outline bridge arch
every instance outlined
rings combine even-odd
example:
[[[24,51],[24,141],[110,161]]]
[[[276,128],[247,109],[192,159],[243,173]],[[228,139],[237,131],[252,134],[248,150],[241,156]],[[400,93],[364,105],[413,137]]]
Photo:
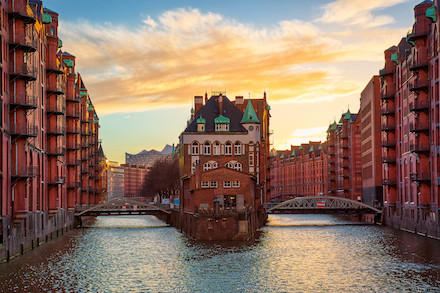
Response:
[[[330,210],[348,210],[352,211],[361,210],[365,210],[370,211],[376,213],[381,213],[382,211],[374,207],[361,202],[360,202],[345,198],[330,196],[306,196],[304,197],[299,197],[292,199],[273,205],[268,205],[266,209],[266,213],[272,213],[277,210],[323,210],[321,211]]]

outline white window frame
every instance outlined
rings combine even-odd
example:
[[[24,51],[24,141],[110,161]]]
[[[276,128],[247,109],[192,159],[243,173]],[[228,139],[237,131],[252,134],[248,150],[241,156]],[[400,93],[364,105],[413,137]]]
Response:
[[[211,181],[210,183],[210,187],[213,188],[217,188],[218,186],[218,185],[217,181]]]
[[[209,188],[210,186],[210,182],[208,181],[202,181],[201,183],[201,187],[204,188]]]
[[[208,171],[212,169],[212,166],[210,162],[205,162],[207,163],[204,163],[203,167],[203,171]]]
[[[232,187],[235,188],[239,188],[240,186],[240,181],[236,180],[232,181]]]
[[[197,142],[193,142],[191,145],[191,154],[194,155],[198,155],[199,153],[199,144]]]
[[[198,126],[198,132],[204,132],[205,130],[205,124],[201,123],[199,123]]]
[[[242,151],[241,143],[240,142],[236,142],[234,145],[234,155],[241,155]]]
[[[232,155],[233,144],[230,142],[226,142],[225,147],[225,155]]]
[[[221,146],[219,142],[215,142],[213,145],[213,155],[220,155],[220,152]]]
[[[242,164],[238,162],[235,162],[234,165],[233,169],[240,171],[242,171]]]
[[[231,188],[232,186],[231,181],[223,181],[223,187],[226,188]]]
[[[251,152],[249,154],[249,166],[254,166],[254,154],[255,153]]]
[[[209,142],[205,142],[203,145],[204,153],[204,155],[211,155],[211,144]]]

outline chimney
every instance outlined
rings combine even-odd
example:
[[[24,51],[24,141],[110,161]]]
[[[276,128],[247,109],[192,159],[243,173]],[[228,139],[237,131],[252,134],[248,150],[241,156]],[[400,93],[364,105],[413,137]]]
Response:
[[[197,114],[199,110],[203,107],[203,96],[195,96],[194,99],[195,109],[195,113],[193,114]]]
[[[205,105],[208,100],[208,96],[206,92],[205,93]]]
[[[220,94],[218,99],[219,111],[219,115],[223,115],[223,98],[222,94]]]
[[[238,109],[242,112],[244,112],[244,100],[243,96],[236,96],[235,100],[235,104]]]

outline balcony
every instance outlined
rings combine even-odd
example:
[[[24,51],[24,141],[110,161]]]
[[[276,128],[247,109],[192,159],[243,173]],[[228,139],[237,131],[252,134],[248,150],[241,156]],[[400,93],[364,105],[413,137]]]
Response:
[[[66,97],[66,101],[70,102],[74,102],[79,103],[81,102],[80,94],[78,93],[74,93],[76,94],[71,97],[67,96]]]
[[[387,122],[383,122],[381,125],[381,130],[384,131],[388,132],[396,130],[395,129],[395,122],[393,121],[389,121]]]
[[[416,132],[414,133],[421,132],[428,132],[429,130],[429,123],[424,121],[412,121],[414,122],[410,122],[409,128],[410,132]]]
[[[418,98],[419,99],[415,99],[414,102],[410,102],[409,105],[409,110],[413,112],[422,111],[423,111],[427,112],[429,109],[429,103],[428,99],[424,99]]]
[[[10,96],[10,107],[13,108],[36,109],[38,106],[38,100],[36,96],[29,95],[25,94],[14,94]]]
[[[85,165],[81,167],[81,172],[82,174],[86,174],[90,173],[90,170],[88,165]]]
[[[90,188],[90,186],[81,186],[81,191],[84,192],[89,192]]]
[[[64,72],[62,68],[60,67],[59,62],[55,61],[49,62],[46,63],[46,71],[49,73],[64,74]]]
[[[11,168],[11,176],[15,178],[24,178],[37,177],[38,175],[38,166],[16,166],[12,165]]]
[[[409,148],[410,151],[416,153],[429,153],[430,149],[430,144],[428,143],[423,143],[418,142],[414,143],[410,143]]]
[[[63,184],[65,183],[65,176],[57,175],[55,176],[50,176],[48,180],[48,184],[50,185],[54,185]]]
[[[412,91],[419,91],[421,90],[428,91],[428,80],[426,79],[415,79],[412,84],[410,82],[409,86],[409,90]]]
[[[426,60],[412,60],[414,61],[410,64],[409,69],[411,71],[416,71],[422,69],[427,71],[428,69],[428,61]]]
[[[67,188],[69,189],[73,189],[80,188],[81,186],[81,182],[77,181],[72,181],[74,182],[68,182],[67,184]]]
[[[348,169],[344,169],[341,175],[341,177],[345,178],[349,178],[350,176],[349,171],[348,173]]]
[[[92,135],[92,131],[89,129],[84,129],[81,131],[81,135],[87,136],[91,136]]]
[[[66,165],[69,166],[79,166],[81,164],[81,160],[77,159],[70,158],[66,160]]]
[[[47,84],[47,93],[50,94],[64,94],[65,92],[66,86],[65,82],[58,77],[57,77],[55,81],[53,81],[49,80],[49,81]]]
[[[390,148],[394,148],[396,146],[396,142],[397,141],[386,138],[382,138],[382,139],[381,143],[382,147]]]
[[[379,73],[381,77],[383,77],[389,75],[393,75],[394,73],[394,68],[392,68],[386,69],[388,68],[384,68],[380,70]]]
[[[341,142],[340,147],[344,149],[348,149],[349,147],[348,141],[345,140]]]
[[[393,92],[389,92],[385,93],[381,93],[381,99],[384,100],[394,100],[395,96],[395,93]]]
[[[9,40],[9,50],[11,51],[16,49],[20,49],[24,50],[28,52],[35,52],[37,49],[37,39],[32,36],[33,35],[28,35],[21,33],[14,33],[16,34],[12,34],[12,36]]]
[[[51,146],[53,147],[48,147],[47,152],[48,156],[63,156],[65,153],[65,148],[60,146]]]
[[[66,129],[66,133],[69,134],[80,134],[80,127],[67,127]]]
[[[56,135],[60,136],[65,134],[66,128],[64,126],[56,125],[50,125],[47,129],[47,134],[50,135]]]
[[[60,115],[64,115],[66,110],[64,103],[57,102],[59,103],[49,103],[47,106],[47,112],[50,116],[50,114]]]
[[[394,106],[390,106],[387,102],[386,104],[382,105],[381,110],[381,115],[394,115],[395,113],[395,108]]]
[[[80,150],[81,146],[81,144],[79,142],[75,141],[68,141],[66,144],[66,148],[69,152],[70,151]]]
[[[427,35],[427,31],[423,30],[424,29],[419,28],[419,30],[413,32],[408,34],[406,38],[408,42],[414,42],[416,39],[421,38],[425,38]]]
[[[67,107],[66,116],[66,118],[74,118],[79,119],[80,117],[80,110],[75,108],[69,107]]]
[[[14,1],[9,1],[9,8],[8,12],[11,18],[16,19],[20,19],[24,21],[29,24],[37,22],[36,21],[36,14],[34,10],[34,7],[29,5],[26,3],[27,1],[22,2]]]
[[[396,162],[396,157],[394,156],[382,156],[382,163],[393,164],[397,163]]]
[[[28,137],[36,137],[38,134],[38,127],[30,124],[28,123],[14,124],[12,121],[11,126],[11,130],[10,128],[11,135],[15,136]]]
[[[31,66],[27,64],[24,64],[18,65],[14,63],[10,63],[9,69],[10,81],[17,79],[23,79],[29,81],[35,81],[37,77],[37,72],[38,72],[35,66]]]
[[[430,175],[427,171],[427,173],[410,173],[410,177],[411,181],[420,182],[422,182],[427,183],[431,181]]]
[[[383,179],[383,185],[386,186],[395,186],[396,184],[396,179],[391,179],[387,178],[389,179]]]

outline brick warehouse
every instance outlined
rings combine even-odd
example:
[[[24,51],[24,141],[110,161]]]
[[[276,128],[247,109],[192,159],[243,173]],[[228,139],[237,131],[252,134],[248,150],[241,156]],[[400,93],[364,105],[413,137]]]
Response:
[[[307,144],[302,144],[299,146],[291,146],[291,149],[287,151],[277,151],[271,159],[271,167],[272,185],[271,200],[276,201],[284,201],[296,196],[303,196],[328,195],[328,165],[327,146],[318,142],[310,142]]]
[[[0,251],[0,259],[6,259],[33,247],[64,232],[72,226],[74,210],[76,206],[87,206],[99,202],[103,196],[102,173],[105,162],[98,138],[99,122],[97,115],[80,75],[75,72],[75,56],[61,51],[62,41],[58,37],[58,13],[42,7],[42,1],[34,0],[24,0],[6,1],[2,0],[0,7],[2,17],[1,36],[1,56],[2,68],[0,72],[1,84],[1,106],[0,110],[1,142],[0,163],[1,173],[0,188],[1,192]]]
[[[262,99],[253,99],[245,100],[240,95],[232,102],[220,92],[208,99],[207,95],[195,97],[195,105],[188,126],[180,136],[178,149],[181,180],[180,219],[180,228],[188,234],[197,239],[206,240],[219,240],[246,239],[253,235],[258,228],[262,226],[266,218],[263,208],[263,204],[269,196],[270,185],[269,158],[269,107],[266,101],[266,93]]]
[[[414,8],[415,20],[412,30],[397,46],[393,46],[385,51],[385,67],[380,71],[382,81],[381,90],[382,109],[388,110],[382,112],[382,149],[384,161],[383,168],[384,202],[384,213],[386,224],[399,228],[436,237],[440,236],[438,220],[438,202],[440,172],[439,165],[439,116],[439,87],[438,83],[439,73],[438,59],[439,45],[439,34],[438,1],[423,1]]]

